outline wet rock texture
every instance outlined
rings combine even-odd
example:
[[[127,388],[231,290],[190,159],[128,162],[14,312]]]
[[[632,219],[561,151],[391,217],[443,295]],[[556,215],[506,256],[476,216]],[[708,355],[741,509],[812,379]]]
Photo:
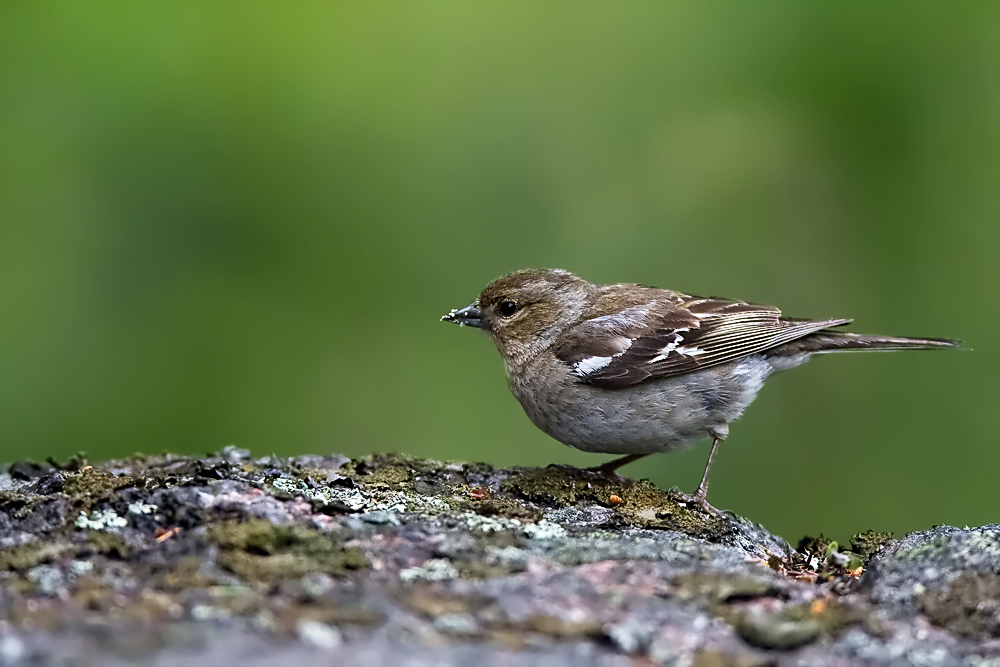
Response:
[[[340,456],[254,459],[245,451],[230,449],[202,460],[176,456],[140,457],[90,466],[80,456],[64,464],[16,463],[0,474],[0,665],[297,665],[699,665],[1000,665],[1000,524],[973,529],[940,527],[895,541],[876,533],[861,534],[845,547],[821,538],[805,539],[794,548],[744,518],[706,516],[646,482],[607,478],[571,468],[497,470],[484,464],[444,463],[388,454],[355,461]]]

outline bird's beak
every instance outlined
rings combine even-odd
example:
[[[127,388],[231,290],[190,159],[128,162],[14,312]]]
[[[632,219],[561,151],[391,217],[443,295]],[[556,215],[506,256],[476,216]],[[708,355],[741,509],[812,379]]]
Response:
[[[482,313],[475,302],[464,308],[451,311],[440,319],[443,321],[453,322],[460,325],[469,326],[484,329],[489,328],[484,318],[483,320]]]

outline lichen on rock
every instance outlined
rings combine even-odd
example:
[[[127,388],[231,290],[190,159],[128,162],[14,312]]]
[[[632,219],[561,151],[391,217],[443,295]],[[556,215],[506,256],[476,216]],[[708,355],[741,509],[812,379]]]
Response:
[[[320,652],[339,664],[363,664],[378,655],[383,664],[490,664],[535,656],[548,665],[623,664],[641,656],[648,664],[841,664],[845,661],[908,661],[929,664],[983,664],[994,657],[1000,590],[1000,526],[961,530],[941,527],[892,542],[885,533],[859,534],[844,547],[823,537],[801,541],[796,549],[755,523],[731,514],[708,515],[655,485],[566,467],[497,469],[482,463],[440,462],[389,453],[353,460],[337,455],[255,459],[245,450],[229,448],[206,458],[143,456],[91,465],[81,455],[64,464],[19,462],[0,471],[0,614],[0,661],[71,664],[83,654],[91,664],[174,664],[181,656],[188,667],[290,663]]]

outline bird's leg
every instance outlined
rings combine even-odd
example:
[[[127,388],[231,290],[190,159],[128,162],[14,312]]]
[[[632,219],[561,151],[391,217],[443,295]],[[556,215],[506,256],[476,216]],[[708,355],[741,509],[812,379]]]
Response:
[[[713,444],[710,453],[700,484],[693,495],[681,494],[685,501],[696,504],[708,513],[721,514],[720,511],[709,504],[706,499],[711,466],[721,440],[719,437],[713,434]]]
[[[600,465],[586,468],[585,470],[607,476],[615,475],[617,469],[625,465],[635,461],[647,455],[648,454],[630,454],[625,456],[617,458]]]
[[[708,486],[711,466],[721,440],[717,437],[713,435],[713,443],[707,463],[700,483],[694,495],[695,498],[703,500],[707,495]]]

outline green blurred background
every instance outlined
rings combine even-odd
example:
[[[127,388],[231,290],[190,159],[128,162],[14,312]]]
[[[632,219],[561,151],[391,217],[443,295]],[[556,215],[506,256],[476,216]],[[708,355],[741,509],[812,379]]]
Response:
[[[499,356],[485,336],[437,321],[449,308],[466,306],[494,276],[525,267],[563,267],[598,282],[632,281],[776,304],[795,317],[855,317],[858,332],[964,337],[974,352],[836,356],[777,377],[733,429],[715,468],[710,501],[758,520],[789,538],[820,531],[840,539],[867,527],[900,532],[941,523],[977,525],[1000,520],[996,423],[1000,206],[1000,6],[995,3],[357,3],[67,3],[3,3],[0,17],[0,459],[63,457],[84,449],[94,459],[165,450],[199,454],[233,444],[264,454],[405,452],[418,456],[480,460],[500,465],[595,464],[604,459],[565,448],[533,428],[507,390]],[[693,490],[708,452],[704,445],[684,453],[649,457],[624,473]]]

